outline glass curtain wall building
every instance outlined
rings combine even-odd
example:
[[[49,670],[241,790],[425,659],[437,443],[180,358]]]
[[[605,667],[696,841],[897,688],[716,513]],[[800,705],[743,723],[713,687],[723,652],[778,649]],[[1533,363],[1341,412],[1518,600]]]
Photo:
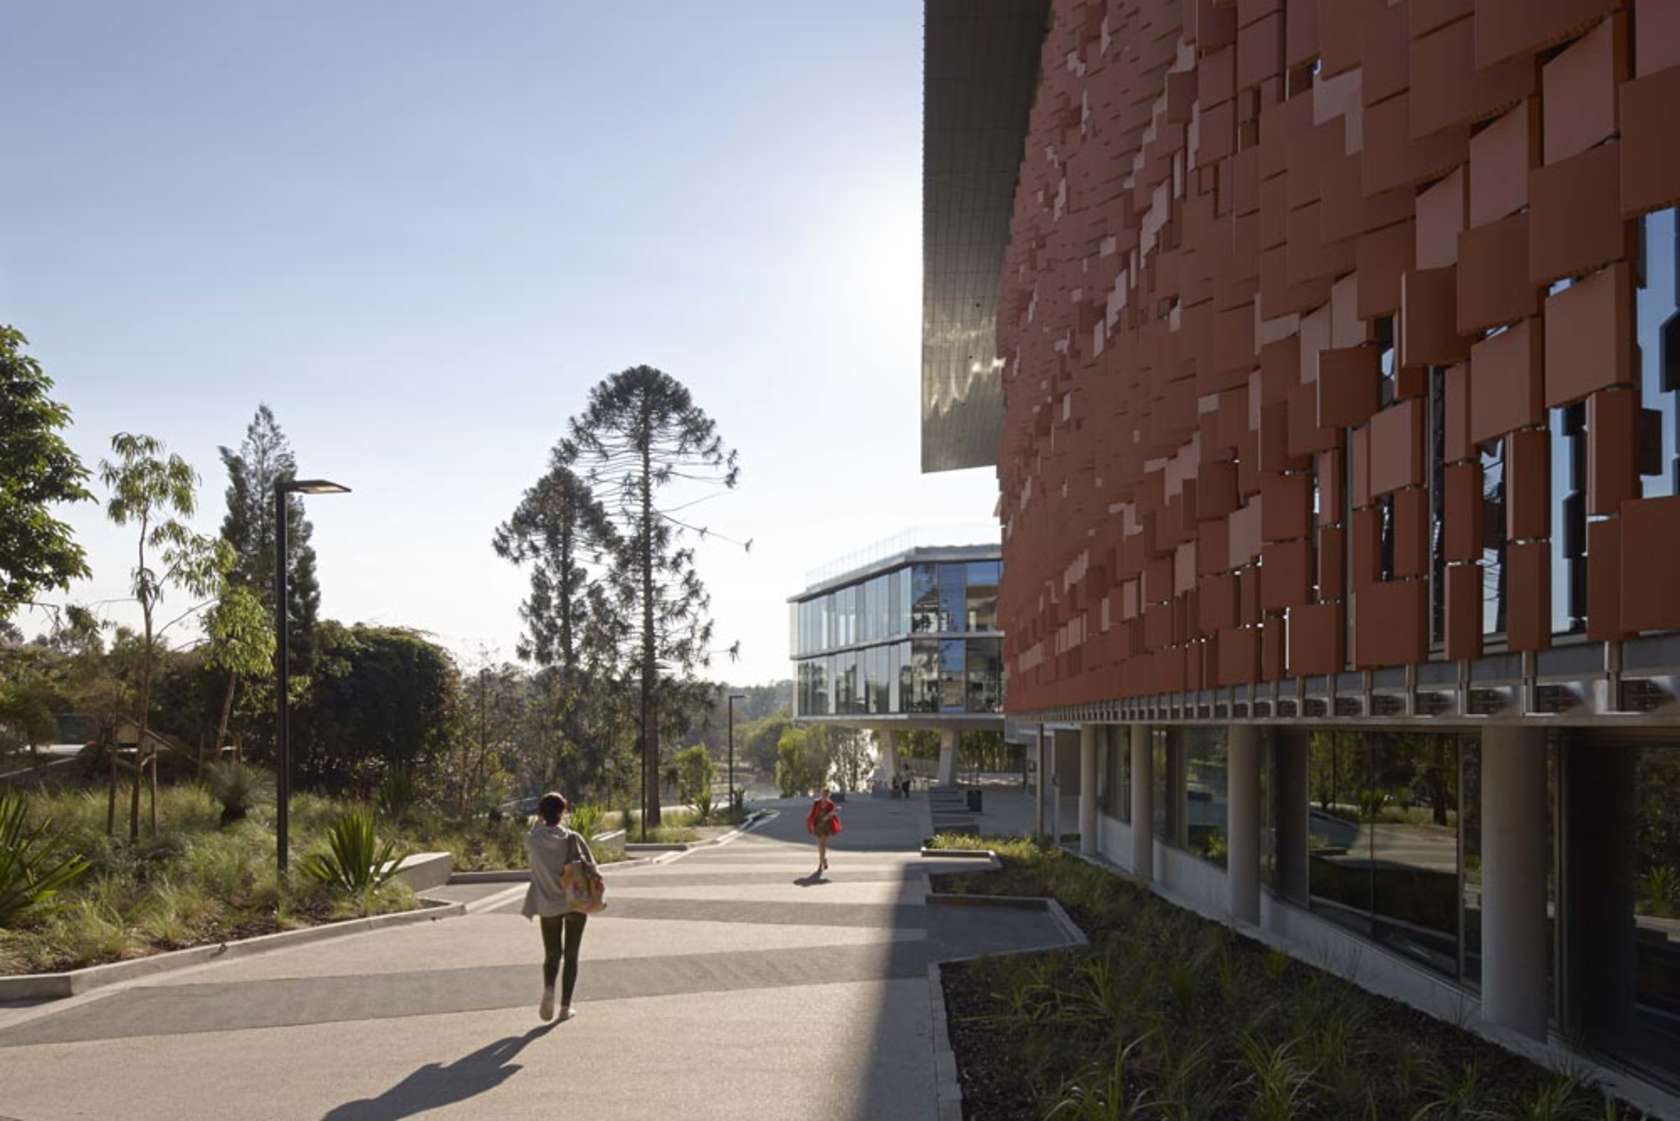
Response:
[[[795,716],[799,719],[878,717],[1001,716],[1004,687],[1002,637],[998,627],[998,596],[1002,564],[997,547],[915,549],[807,590],[791,602],[791,640],[796,688]]]

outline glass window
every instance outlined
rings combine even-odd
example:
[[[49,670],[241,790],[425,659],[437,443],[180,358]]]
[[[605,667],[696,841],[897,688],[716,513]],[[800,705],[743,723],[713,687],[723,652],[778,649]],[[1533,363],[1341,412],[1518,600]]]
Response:
[[[888,697],[886,711],[893,713],[903,712],[904,691],[902,687],[900,675],[903,665],[904,644],[894,644],[885,648],[887,660]]]
[[[1185,847],[1184,821],[1184,795],[1185,783],[1181,731],[1177,729],[1154,728],[1152,741],[1153,823],[1155,836],[1167,844],[1181,848]]]
[[[1002,563],[995,561],[980,562],[972,562],[967,565],[965,601],[966,629],[970,631],[996,630],[998,593]]]
[[[1555,633],[1572,633],[1585,631],[1586,589],[1585,541],[1586,537],[1585,491],[1586,487],[1585,407],[1585,402],[1550,411],[1551,452],[1550,471],[1551,475],[1552,627]]]
[[[1676,209],[1649,214],[1641,222],[1639,285],[1636,295],[1637,344],[1640,367],[1640,402],[1651,423],[1642,432],[1649,443],[1640,449],[1644,497],[1658,497],[1680,493],[1680,382],[1680,276],[1680,255],[1677,251]]]
[[[1189,727],[1182,731],[1185,755],[1184,813],[1186,845],[1188,851],[1223,867],[1227,860],[1228,766],[1225,729],[1213,727]]]
[[[1433,366],[1429,373],[1429,511],[1430,521],[1429,536],[1431,584],[1430,640],[1434,643],[1445,643],[1445,486],[1445,369]]]
[[[1001,711],[1003,699],[1003,672],[1001,639],[968,639],[967,644],[967,688],[966,711],[988,713]]]
[[[828,680],[828,658],[813,658],[808,664],[811,675],[811,688],[812,704],[810,712],[814,715],[828,715],[832,712],[829,701]]]
[[[894,585],[897,590],[897,597],[894,603],[893,628],[892,634],[905,635],[911,632],[911,612],[914,595],[912,584],[913,568],[906,566],[895,574]]]
[[[1131,744],[1129,727],[1121,726],[1107,726],[1107,754],[1105,762],[1107,773],[1105,792],[1104,812],[1117,820],[1129,823],[1131,819]]]
[[[1483,627],[1485,635],[1503,635],[1506,630],[1506,576],[1504,563],[1506,542],[1506,523],[1503,466],[1504,440],[1500,439],[1483,446],[1481,453],[1483,473]]]
[[[1459,812],[1461,804],[1458,737],[1452,735],[1324,732],[1312,734],[1309,765],[1314,801],[1309,826],[1311,905],[1317,912],[1448,976],[1459,975]]]
[[[965,670],[965,642],[960,640],[943,640],[939,643],[940,657],[940,710],[946,712],[964,712],[966,687]]]
[[[940,708],[940,643],[935,640],[916,640],[911,643],[911,661],[909,667],[910,691],[909,712],[937,712]]]
[[[939,585],[935,565],[915,565],[913,571],[912,610],[912,632],[935,632],[943,629],[940,625],[940,604]]]
[[[1578,734],[1565,746],[1563,796],[1567,859],[1567,946],[1566,1016],[1594,1047],[1671,1077],[1680,1075],[1680,750],[1671,735],[1653,740],[1615,740]]]
[[[939,592],[939,631],[959,632],[965,629],[966,617],[966,564],[941,564],[937,566],[937,577]]]

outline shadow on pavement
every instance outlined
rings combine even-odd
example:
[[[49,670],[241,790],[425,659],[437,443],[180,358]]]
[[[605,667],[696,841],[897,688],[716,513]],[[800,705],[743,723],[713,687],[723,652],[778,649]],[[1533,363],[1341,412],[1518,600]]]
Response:
[[[429,1063],[419,1068],[376,1098],[346,1102],[327,1113],[321,1121],[395,1121],[468,1099],[495,1088],[522,1068],[511,1062],[523,1048],[554,1029],[560,1021],[553,1021],[534,1028],[522,1035],[504,1037],[449,1064]]]

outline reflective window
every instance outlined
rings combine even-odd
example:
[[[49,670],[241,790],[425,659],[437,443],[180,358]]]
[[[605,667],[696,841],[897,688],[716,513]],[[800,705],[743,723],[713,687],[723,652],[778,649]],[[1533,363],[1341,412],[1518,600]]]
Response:
[[[965,668],[965,643],[960,640],[942,640],[939,644],[940,670],[940,712],[964,712],[966,687]]]
[[[1309,750],[1310,788],[1315,792],[1309,827],[1311,905],[1323,915],[1451,977],[1459,972],[1459,741],[1454,735],[1315,732]]]
[[[1672,1077],[1680,1074],[1680,748],[1673,739],[1621,742],[1584,736],[1571,739],[1564,752],[1565,832],[1569,839],[1566,1016],[1594,1047]]]
[[[1227,861],[1228,764],[1225,729],[1215,727],[1190,727],[1182,730],[1185,776],[1183,810],[1186,846],[1190,852],[1221,866]]]
[[[1641,406],[1648,413],[1640,459],[1644,497],[1658,497],[1680,493],[1680,378],[1680,278],[1680,255],[1676,249],[1677,227],[1675,209],[1648,214],[1642,221],[1636,314]]]
[[[1483,475],[1483,630],[1485,635],[1503,635],[1506,630],[1506,574],[1504,565],[1506,542],[1505,492],[1503,473],[1504,440],[1500,439],[1483,446],[1481,452]]]
[[[1186,846],[1184,806],[1185,774],[1181,729],[1154,728],[1152,732],[1153,823],[1155,836],[1167,844],[1181,848]]]
[[[966,630],[997,630],[997,613],[998,591],[1001,574],[1001,561],[970,562],[966,567],[966,581],[965,604]]]
[[[920,564],[914,566],[912,580],[912,632],[934,632],[944,629],[940,624],[940,593],[935,566]]]
[[[966,710],[970,712],[998,712],[1002,710],[1003,694],[1003,664],[1001,639],[968,639],[967,644],[967,685]]]
[[[935,640],[915,640],[911,645],[911,663],[909,667],[910,687],[909,712],[936,712],[940,710],[940,643]]]
[[[1123,822],[1131,822],[1131,768],[1130,735],[1128,727],[1111,725],[1103,728],[1106,738],[1105,776],[1103,810],[1108,816]]]
[[[966,617],[966,564],[938,564],[937,571],[940,610],[939,631],[959,632],[965,629]]]
[[[1586,622],[1586,568],[1585,559],[1586,521],[1585,493],[1587,467],[1585,429],[1586,406],[1583,402],[1550,411],[1551,461],[1550,505],[1552,584],[1551,590],[1552,626],[1555,633],[1584,632]]]

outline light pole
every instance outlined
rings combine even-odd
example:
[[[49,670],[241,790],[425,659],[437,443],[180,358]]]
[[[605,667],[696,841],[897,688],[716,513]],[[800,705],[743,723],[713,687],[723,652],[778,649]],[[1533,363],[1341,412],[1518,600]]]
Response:
[[[733,734],[733,707],[736,700],[745,700],[745,695],[737,694],[732,694],[727,697],[728,717],[728,786],[731,812],[733,812],[735,796]]]
[[[287,500],[288,494],[328,494],[349,493],[349,487],[323,479],[301,480],[281,478],[274,485],[275,546],[276,676],[277,680],[276,711],[277,823],[277,871],[281,881],[286,880],[289,861],[289,824],[290,768],[288,695],[289,687],[287,601]]]

